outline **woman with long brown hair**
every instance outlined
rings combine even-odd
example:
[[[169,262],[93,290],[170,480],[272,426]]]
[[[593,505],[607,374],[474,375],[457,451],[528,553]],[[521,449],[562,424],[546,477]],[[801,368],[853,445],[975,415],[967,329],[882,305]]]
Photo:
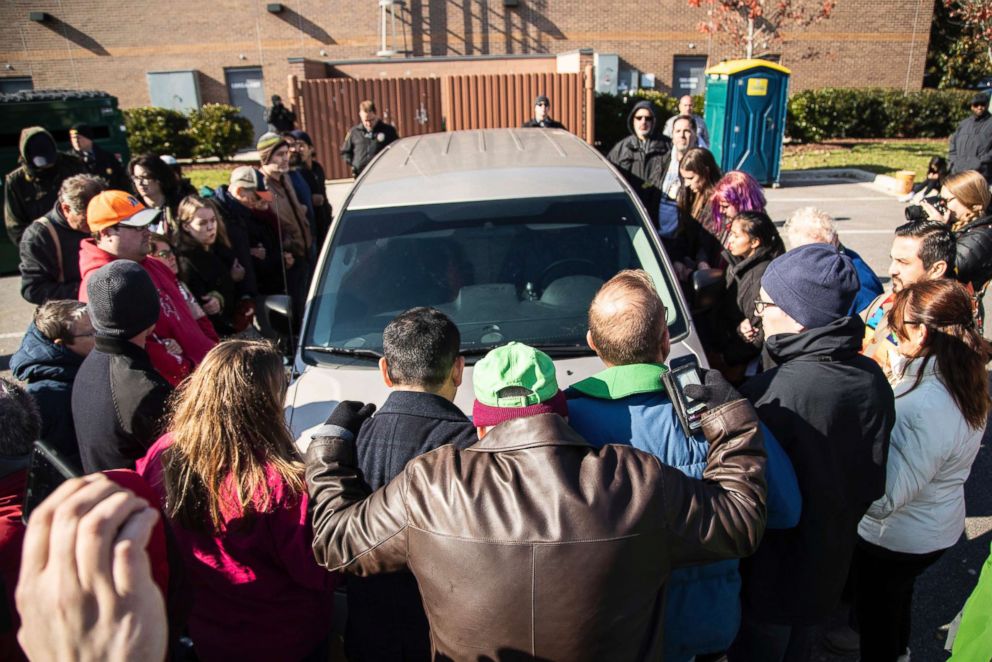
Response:
[[[281,358],[268,343],[231,340],[212,349],[194,374],[182,385],[174,405],[168,432],[151,447],[137,469],[160,494],[181,550],[195,595],[187,626],[200,660],[300,660],[325,655],[336,577],[316,564],[311,548],[312,532],[309,522],[303,464],[283,418],[283,406],[286,384]]]
[[[709,203],[716,185],[721,178],[722,174],[711,152],[703,148],[692,148],[686,152],[679,164],[679,174],[682,182],[677,200],[680,220],[680,228],[679,233],[685,237],[687,254],[687,265],[691,270],[716,266],[719,261],[722,248],[722,232],[714,224],[712,210]]]
[[[908,653],[912,593],[915,579],[957,541],[963,531],[965,519],[964,484],[980,446],[992,401],[989,396],[985,366],[992,355],[992,348],[978,331],[973,317],[970,295],[960,283],[944,279],[917,283],[897,292],[887,321],[898,342],[898,356],[892,367],[899,378],[895,385],[896,418],[887,459],[885,495],[873,503],[859,525],[859,537],[854,557],[855,611],[860,628],[861,656],[863,660],[892,661]]]

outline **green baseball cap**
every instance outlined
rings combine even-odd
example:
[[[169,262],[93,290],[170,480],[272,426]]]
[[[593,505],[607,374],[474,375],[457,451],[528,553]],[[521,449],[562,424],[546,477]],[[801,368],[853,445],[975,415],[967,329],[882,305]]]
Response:
[[[476,398],[482,404],[490,407],[511,408],[532,406],[551,399],[559,392],[553,361],[547,354],[528,345],[516,342],[511,342],[506,345],[493,349],[475,365],[473,373],[473,386]],[[509,387],[520,387],[531,391],[526,395],[498,396],[498,392]]]

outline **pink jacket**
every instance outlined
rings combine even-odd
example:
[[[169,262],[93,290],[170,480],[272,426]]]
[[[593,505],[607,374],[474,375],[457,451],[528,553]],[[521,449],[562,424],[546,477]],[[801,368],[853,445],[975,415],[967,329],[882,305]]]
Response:
[[[293,495],[273,471],[270,480],[274,502],[268,513],[256,516],[247,523],[234,516],[226,522],[223,533],[215,534],[188,530],[174,523],[172,528],[186,562],[187,574],[193,590],[193,608],[188,620],[189,632],[200,660],[236,660],[240,662],[302,659],[327,637],[330,632],[334,589],[340,577],[316,564],[311,547],[312,532],[308,511],[308,494]],[[157,441],[137,464],[137,470],[165,500],[162,478],[162,455],[172,442],[171,435],[166,434]]]

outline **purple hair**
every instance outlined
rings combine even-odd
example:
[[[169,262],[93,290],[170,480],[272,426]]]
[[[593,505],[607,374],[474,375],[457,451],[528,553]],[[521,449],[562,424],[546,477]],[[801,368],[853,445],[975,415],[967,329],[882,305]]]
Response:
[[[766,200],[761,186],[753,177],[741,171],[730,171],[725,174],[715,186],[711,199],[711,206],[713,217],[722,233],[732,219],[724,218],[720,210],[720,203],[725,202],[736,208],[738,212],[749,211],[765,212]]]

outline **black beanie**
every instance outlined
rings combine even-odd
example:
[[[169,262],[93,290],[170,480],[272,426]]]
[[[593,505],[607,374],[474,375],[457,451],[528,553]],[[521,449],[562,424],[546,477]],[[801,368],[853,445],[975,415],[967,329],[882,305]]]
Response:
[[[136,262],[124,259],[118,259],[103,266],[93,273],[87,284],[88,308],[90,318],[97,336],[120,339],[130,339],[157,323],[160,310],[160,301],[156,287],[147,272]]]

